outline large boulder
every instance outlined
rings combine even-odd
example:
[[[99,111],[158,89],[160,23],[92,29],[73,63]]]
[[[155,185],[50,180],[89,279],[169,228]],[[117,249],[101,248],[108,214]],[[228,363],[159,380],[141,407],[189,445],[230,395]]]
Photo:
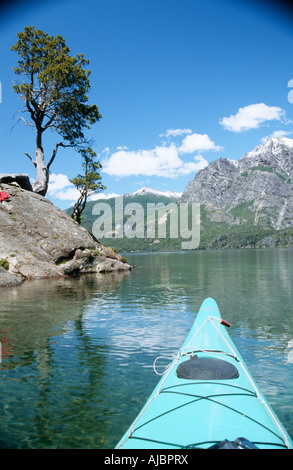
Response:
[[[131,269],[130,265],[122,262],[122,258],[117,254],[97,243],[86,229],[79,225],[60,209],[55,206],[47,199],[33,192],[12,185],[0,184],[0,190],[5,190],[11,197],[0,203],[0,260],[8,260],[8,273],[22,280],[81,274],[83,273],[127,271]]]
[[[0,173],[0,184],[2,183],[7,184],[11,184],[15,183],[20,186],[20,187],[29,191],[33,191],[32,185],[31,185],[29,177],[27,174],[8,174]]]
[[[6,270],[2,267],[0,267],[0,287],[16,286],[22,283],[21,279],[11,274]]]

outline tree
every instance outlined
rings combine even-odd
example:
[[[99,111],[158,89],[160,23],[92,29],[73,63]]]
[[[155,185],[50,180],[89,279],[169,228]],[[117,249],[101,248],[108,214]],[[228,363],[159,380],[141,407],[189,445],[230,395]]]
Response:
[[[80,224],[81,220],[81,215],[85,207],[88,197],[92,195],[100,192],[106,188],[101,182],[101,177],[99,171],[102,167],[101,163],[95,160],[97,156],[95,152],[89,147],[86,149],[80,149],[79,152],[82,156],[82,166],[84,171],[83,175],[79,174],[74,178],[70,182],[75,185],[79,192],[80,192],[80,196],[75,204],[72,212],[71,217],[75,220]]]
[[[30,115],[30,121],[22,116],[18,118],[36,129],[36,153],[35,160],[27,153],[25,153],[36,167],[37,176],[32,190],[42,195],[46,195],[49,179],[49,170],[55,158],[59,147],[73,147],[82,148],[87,142],[83,131],[89,128],[102,117],[97,106],[89,104],[87,93],[90,88],[90,70],[83,69],[89,62],[82,54],[78,54],[74,57],[70,57],[70,50],[61,35],[53,37],[31,26],[27,26],[17,35],[19,39],[11,49],[19,54],[18,66],[14,68],[15,73],[22,76],[23,80],[21,84],[16,84],[12,87],[25,103],[25,109],[20,112]],[[63,138],[56,144],[47,165],[45,161],[42,139],[43,134],[49,128]]]

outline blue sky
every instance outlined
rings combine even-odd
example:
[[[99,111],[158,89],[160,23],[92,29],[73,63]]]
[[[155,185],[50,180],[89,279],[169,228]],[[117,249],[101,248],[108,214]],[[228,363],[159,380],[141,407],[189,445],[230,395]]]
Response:
[[[289,80],[293,79],[293,16],[291,12],[273,2],[242,0],[113,0],[50,0],[43,2],[29,0],[7,3],[0,11],[0,50],[1,58],[0,79],[2,91],[0,107],[0,173],[28,173],[33,181],[35,169],[23,152],[34,154],[35,135],[32,129],[17,121],[13,114],[24,106],[11,88],[16,77],[12,69],[18,58],[10,49],[25,26],[32,25],[51,35],[61,34],[69,45],[72,55],[82,53],[90,60],[91,82],[90,102],[98,105],[103,118],[93,126],[88,135],[94,140],[93,146],[103,165],[102,175],[106,195],[131,193],[146,185],[162,191],[170,190],[182,192],[198,171],[210,162],[221,157],[236,160],[259,144],[269,135],[285,135],[293,138],[293,104],[288,101]],[[54,162],[47,197],[64,210],[76,199],[76,192],[69,182],[81,170],[79,156],[74,150],[60,148]],[[60,137],[48,131],[44,135],[44,148],[47,161]]]

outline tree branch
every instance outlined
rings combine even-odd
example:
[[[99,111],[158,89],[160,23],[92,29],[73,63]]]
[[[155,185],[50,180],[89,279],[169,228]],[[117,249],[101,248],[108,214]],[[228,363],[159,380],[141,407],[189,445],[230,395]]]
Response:
[[[27,125],[31,127],[35,127],[35,125],[31,122],[27,121],[26,119],[21,116],[17,116],[18,118],[15,124],[11,127],[11,132],[13,129],[20,121],[21,120]],[[17,110],[13,115],[13,119],[19,113],[25,113],[28,111],[26,110]]]
[[[78,149],[87,142],[86,140],[82,140],[82,141],[71,144],[66,144],[63,142],[61,142],[57,143],[53,151],[52,156],[47,166],[48,171],[53,162],[56,156],[59,146],[60,146],[64,148],[71,147],[71,148],[74,147]],[[45,127],[44,128],[45,130]]]
[[[55,158],[59,147],[60,146],[64,147],[65,145],[64,146],[63,142],[59,142],[61,143],[57,143],[53,151],[52,156],[47,166],[48,172],[49,170],[49,169]]]
[[[35,127],[35,125],[29,122],[21,116],[20,115],[16,124],[21,120],[27,125],[33,127]]]
[[[50,128],[50,126],[55,119],[57,114],[55,112],[49,119],[45,126],[43,128],[45,131],[49,126]]]
[[[35,123],[36,125],[37,123],[37,121],[35,113],[33,109],[32,109],[28,100],[26,100],[26,106],[31,116],[31,117]]]
[[[28,153],[25,152],[24,154],[29,158],[35,167],[36,168],[37,168],[37,164]]]

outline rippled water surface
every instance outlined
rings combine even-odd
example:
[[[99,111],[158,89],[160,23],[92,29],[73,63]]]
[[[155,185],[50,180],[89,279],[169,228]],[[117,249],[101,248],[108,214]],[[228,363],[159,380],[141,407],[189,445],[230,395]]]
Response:
[[[113,448],[144,404],[159,378],[153,371],[152,365],[157,355],[171,357],[181,345],[190,329],[202,301],[207,297],[215,297],[224,318],[232,324],[229,332],[257,382],[288,431],[293,437],[293,307],[292,296],[293,250],[288,249],[127,255],[129,262],[139,267],[126,274],[91,275],[72,279],[28,282],[17,288],[0,289],[0,339],[2,346],[2,362],[0,366],[0,448]]]

